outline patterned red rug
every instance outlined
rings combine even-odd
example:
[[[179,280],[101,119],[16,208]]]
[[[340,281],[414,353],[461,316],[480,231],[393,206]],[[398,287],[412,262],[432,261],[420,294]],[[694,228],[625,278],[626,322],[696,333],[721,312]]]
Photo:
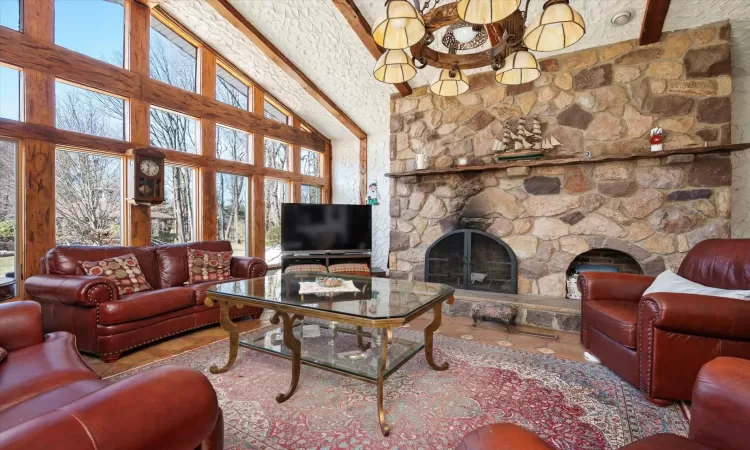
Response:
[[[290,377],[289,361],[243,348],[234,367],[224,374],[210,375],[207,368],[214,364],[223,365],[227,354],[227,342],[219,342],[118,375],[113,378],[123,378],[155,366],[177,364],[191,366],[204,372],[214,385],[225,415],[227,450],[253,449],[453,449],[464,435],[480,426],[497,422],[511,422],[530,429],[560,449],[615,449],[645,436],[666,432],[687,435],[688,422],[678,405],[660,409],[646,401],[642,394],[600,365],[567,361],[555,357],[516,351],[505,348],[436,335],[436,361],[450,361],[449,371],[437,372],[428,367],[422,351],[387,380],[385,403],[392,426],[391,435],[385,439],[377,428],[376,386],[303,365],[298,391],[287,403],[275,403],[275,395],[286,390]],[[414,339],[421,339],[421,333],[400,328],[395,335]]]

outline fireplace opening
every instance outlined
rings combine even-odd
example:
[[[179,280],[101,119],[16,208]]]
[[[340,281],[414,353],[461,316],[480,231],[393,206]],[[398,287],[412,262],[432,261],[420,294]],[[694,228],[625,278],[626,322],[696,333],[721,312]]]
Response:
[[[567,284],[566,286],[567,298],[572,299],[581,299],[581,295],[577,285],[577,281],[580,273],[592,271],[595,272],[612,272],[638,274],[643,274],[643,270],[637,261],[633,257],[626,253],[621,251],[610,249],[593,249],[579,255],[572,261],[567,270],[566,275]]]
[[[517,259],[511,248],[504,242],[482,231],[470,229],[464,229],[451,232],[441,237],[427,249],[425,260],[425,281],[446,284],[455,288],[517,294]]]

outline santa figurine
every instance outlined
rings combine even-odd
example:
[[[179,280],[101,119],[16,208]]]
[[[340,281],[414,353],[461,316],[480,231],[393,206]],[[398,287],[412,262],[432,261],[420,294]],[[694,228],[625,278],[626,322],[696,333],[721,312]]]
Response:
[[[664,133],[662,128],[653,128],[650,132],[650,137],[651,151],[655,152],[663,150],[663,135]]]

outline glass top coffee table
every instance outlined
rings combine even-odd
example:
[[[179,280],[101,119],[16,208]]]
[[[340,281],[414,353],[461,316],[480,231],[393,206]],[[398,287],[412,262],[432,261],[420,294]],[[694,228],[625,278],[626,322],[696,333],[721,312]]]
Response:
[[[230,335],[229,359],[224,367],[211,366],[210,371],[215,374],[226,372],[234,364],[240,346],[287,358],[292,361],[292,380],[287,392],[278,394],[276,400],[280,403],[287,401],[295,392],[299,379],[301,363],[358,379],[377,385],[378,417],[382,433],[387,436],[390,430],[383,406],[383,384],[388,377],[424,348],[427,362],[434,370],[447,370],[448,362],[438,366],[433,357],[433,334],[441,324],[443,302],[453,303],[454,288],[444,285],[424,282],[341,275],[335,275],[344,285],[333,287],[323,286],[315,280],[321,277],[331,277],[331,274],[311,273],[282,273],[265,277],[216,284],[208,289],[205,302],[209,307],[218,302],[220,309],[220,324]],[[233,307],[241,308],[247,305],[275,310],[271,322],[282,327],[240,340],[238,327],[230,319],[229,310]],[[402,326],[432,309],[433,321],[424,329],[424,342],[392,337],[392,328]]]

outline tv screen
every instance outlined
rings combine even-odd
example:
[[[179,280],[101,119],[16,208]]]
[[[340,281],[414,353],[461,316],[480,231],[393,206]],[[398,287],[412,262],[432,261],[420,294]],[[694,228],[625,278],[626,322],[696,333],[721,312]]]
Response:
[[[290,252],[323,251],[328,250],[340,251],[351,250],[372,250],[372,229],[371,206],[366,205],[307,204],[283,203],[281,210],[281,251]]]

